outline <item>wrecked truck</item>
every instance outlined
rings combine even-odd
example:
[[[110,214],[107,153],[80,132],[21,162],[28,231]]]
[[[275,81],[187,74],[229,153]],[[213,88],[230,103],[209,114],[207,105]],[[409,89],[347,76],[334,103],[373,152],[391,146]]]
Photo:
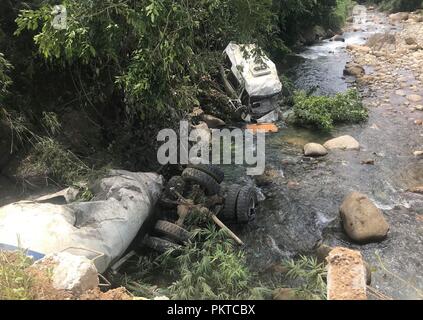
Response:
[[[282,84],[279,78],[276,66],[261,50],[260,48],[252,44],[238,44],[231,42],[224,51],[224,64],[220,66],[220,72],[226,93],[231,97],[230,103],[232,107],[235,117],[246,122],[269,123],[274,122],[278,120],[278,102],[282,89]]]

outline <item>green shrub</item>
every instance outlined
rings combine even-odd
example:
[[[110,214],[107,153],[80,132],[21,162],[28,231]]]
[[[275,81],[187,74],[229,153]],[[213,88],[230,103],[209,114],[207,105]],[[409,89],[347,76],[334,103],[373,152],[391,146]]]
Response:
[[[375,3],[380,4],[381,9],[384,10],[395,12],[402,11],[412,11],[419,8],[423,8],[423,1],[421,0],[376,0]]]
[[[362,103],[358,90],[352,89],[344,93],[339,93],[333,97],[325,96],[309,96],[304,92],[297,92],[294,97],[294,107],[295,123],[301,125],[310,126],[324,130],[331,130],[335,124],[346,123],[357,123],[366,120],[368,117],[368,112]]]

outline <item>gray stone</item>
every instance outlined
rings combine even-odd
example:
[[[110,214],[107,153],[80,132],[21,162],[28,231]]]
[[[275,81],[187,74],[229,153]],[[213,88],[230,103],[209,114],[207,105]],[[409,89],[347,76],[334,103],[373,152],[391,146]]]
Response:
[[[328,154],[328,153],[327,149],[323,146],[319,144],[315,143],[309,143],[304,146],[304,155],[306,156],[315,157],[324,156]]]
[[[347,135],[332,139],[328,141],[323,145],[326,149],[330,150],[335,149],[352,150],[356,150],[360,149],[360,145],[358,141],[352,137],[348,135]]]

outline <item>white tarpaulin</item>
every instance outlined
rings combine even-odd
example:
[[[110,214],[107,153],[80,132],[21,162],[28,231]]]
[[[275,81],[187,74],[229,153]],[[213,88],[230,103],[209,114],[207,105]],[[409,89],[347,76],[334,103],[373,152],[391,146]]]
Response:
[[[279,79],[277,70],[275,64],[265,55],[260,56],[261,59],[267,67],[263,67],[261,63],[258,64],[253,53],[256,48],[255,45],[240,45],[231,42],[224,51],[226,53],[232,63],[231,70],[240,83],[244,85],[246,90],[250,97],[266,97],[276,95],[282,91],[282,85]],[[246,52],[249,57],[244,57]]]
[[[114,260],[120,258],[134,239],[143,224],[152,212],[161,192],[163,180],[160,175],[153,173],[136,173],[113,170],[109,176],[99,181],[93,191],[95,198],[89,202],[77,202],[61,205],[31,201],[23,201],[11,204],[0,208],[0,243],[25,249],[45,254],[51,254],[72,248],[74,254],[83,255],[92,260],[99,253],[101,257],[94,261],[97,269],[100,273],[105,271]]]

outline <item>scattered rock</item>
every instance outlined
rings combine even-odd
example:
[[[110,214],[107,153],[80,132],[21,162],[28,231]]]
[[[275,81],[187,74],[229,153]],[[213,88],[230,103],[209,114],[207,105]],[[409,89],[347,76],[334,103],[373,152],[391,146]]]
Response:
[[[373,159],[368,159],[361,161],[361,164],[366,165],[373,165],[375,164],[375,160]]]
[[[207,124],[209,128],[217,128],[225,126],[226,124],[224,121],[218,118],[211,115],[206,114],[202,114],[201,117],[202,120]]]
[[[361,253],[350,249],[338,247],[331,251],[327,259],[328,264],[327,287],[327,292],[328,300],[367,300],[366,271],[365,265]]]
[[[366,46],[356,45],[352,44],[348,44],[346,48],[348,50],[360,52],[367,53],[371,51],[370,47]]]
[[[330,150],[334,149],[353,150],[358,150],[360,149],[360,145],[358,141],[352,137],[348,135],[347,135],[332,139],[328,141],[323,145],[326,149]]]
[[[134,300],[134,299],[126,289],[122,287],[114,289],[113,289],[106,292],[102,292],[99,288],[94,289],[86,292],[79,297],[79,300],[92,300],[101,301],[122,300]]]
[[[275,289],[273,292],[273,300],[286,300],[290,301],[295,300],[302,300],[298,295],[294,289],[288,288],[278,288],[280,289]]]
[[[423,186],[419,186],[406,190],[409,192],[419,194],[423,194]]]
[[[37,269],[51,272],[52,276],[53,285],[55,289],[69,291],[76,295],[80,295],[88,291],[97,288],[99,284],[98,273],[94,263],[86,257],[73,255],[65,252],[48,255],[34,264],[33,267]]]
[[[423,120],[419,119],[418,119],[414,121],[414,124],[417,125],[422,125],[423,124]]]
[[[381,210],[374,205],[365,195],[357,192],[353,192],[347,196],[340,208],[340,213],[344,229],[349,237],[356,242],[361,243],[377,242],[385,239],[389,230],[389,226]]]
[[[403,90],[397,90],[395,93],[396,95],[404,97],[407,95],[405,91]]]
[[[345,42],[345,38],[343,36],[339,35],[336,35],[329,40],[331,41],[336,41]]]
[[[298,182],[294,181],[289,181],[287,184],[288,188],[292,189],[296,189],[299,188],[300,184]]]
[[[419,102],[423,100],[422,96],[414,94],[410,95],[408,95],[407,98],[409,101],[414,102]]]
[[[405,43],[408,45],[416,45],[417,43],[416,39],[413,37],[409,37],[405,38]]]
[[[389,19],[391,23],[396,23],[408,20],[409,18],[409,13],[405,12],[400,12],[393,14],[389,15]]]
[[[422,151],[418,150],[420,151],[415,151],[413,152],[414,156],[418,157],[423,156],[423,149]]]
[[[273,183],[279,178],[281,177],[281,175],[279,171],[274,169],[266,169],[264,173],[264,174],[255,177],[255,181],[257,186],[260,187],[267,186]]]
[[[415,109],[419,111],[423,111],[423,105],[419,105],[415,106]]]
[[[330,246],[323,244],[321,244],[316,250],[316,256],[319,263],[323,263],[326,264],[327,262],[327,258],[329,254],[334,248]],[[365,261],[363,261],[366,269],[366,284],[370,286],[372,279],[372,273],[370,265]]]
[[[326,148],[319,144],[315,143],[309,143],[304,146],[304,154],[305,156],[316,157],[324,156],[328,154],[328,152]]]
[[[359,78],[365,75],[365,69],[361,66],[355,63],[348,63],[345,68],[343,72],[344,75],[349,76],[353,76]]]

